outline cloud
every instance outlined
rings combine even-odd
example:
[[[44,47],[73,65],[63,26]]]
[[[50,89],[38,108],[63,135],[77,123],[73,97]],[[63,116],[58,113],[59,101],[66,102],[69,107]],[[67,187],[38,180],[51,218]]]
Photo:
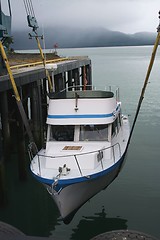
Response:
[[[155,31],[158,24],[158,13],[160,6],[159,0],[60,0],[56,1],[52,0],[32,0],[36,16],[40,27],[43,25],[44,27],[53,26],[57,26],[62,25],[68,27],[76,26],[84,28],[91,27],[102,27],[113,30],[121,31],[127,33],[132,33],[140,31]],[[22,0],[11,0],[13,11],[13,28],[26,28],[27,24],[26,15]]]

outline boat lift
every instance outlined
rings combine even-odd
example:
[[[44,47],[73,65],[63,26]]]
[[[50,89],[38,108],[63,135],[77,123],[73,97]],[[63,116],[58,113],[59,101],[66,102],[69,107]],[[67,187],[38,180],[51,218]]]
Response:
[[[38,48],[39,49],[42,60],[44,66],[47,79],[48,79],[50,93],[51,92],[53,91],[53,86],[49,72],[47,68],[46,67],[46,60],[43,53],[39,38],[43,39],[43,35],[39,36],[37,30],[39,28],[38,23],[36,19],[32,2],[32,0],[23,0],[27,16],[27,18],[28,26],[32,28],[32,33],[33,34],[29,33],[29,37],[30,39],[35,38],[37,42]]]
[[[157,28],[157,35],[154,46],[152,52],[151,58],[149,64],[147,72],[143,86],[141,92],[139,100],[136,111],[133,123],[131,129],[130,135],[129,137],[128,144],[127,148],[128,148],[133,132],[136,122],[141,106],[142,102],[144,98],[145,92],[148,82],[150,75],[152,69],[156,54],[158,46],[160,42],[160,10],[159,13],[159,24]]]

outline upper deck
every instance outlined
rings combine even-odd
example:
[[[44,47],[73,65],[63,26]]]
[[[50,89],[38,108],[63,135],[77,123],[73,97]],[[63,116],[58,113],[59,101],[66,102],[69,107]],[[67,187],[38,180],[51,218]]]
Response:
[[[58,93],[53,93],[49,95],[50,99],[49,104],[47,120],[47,124],[56,125],[70,125],[93,124],[107,124],[113,122],[115,118],[115,112],[119,111],[120,107],[119,101],[117,102],[113,92],[109,91],[95,90],[86,90],[84,91],[76,90],[74,91],[62,91]]]
[[[49,98],[52,99],[74,99],[76,98],[81,99],[104,98],[112,98],[114,97],[114,93],[110,91],[93,90],[87,90],[83,91],[78,90],[74,91],[62,91],[57,93],[53,93],[49,94]]]

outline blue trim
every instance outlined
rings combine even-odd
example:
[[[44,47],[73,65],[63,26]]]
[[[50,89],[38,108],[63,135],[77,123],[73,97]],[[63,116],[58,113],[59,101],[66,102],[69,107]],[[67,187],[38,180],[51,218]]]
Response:
[[[103,176],[113,171],[120,166],[121,166],[121,165],[124,159],[125,155],[125,153],[119,160],[119,161],[114,164],[114,165],[107,169],[95,174],[91,175],[90,174],[90,178],[82,177],[72,179],[64,180],[59,180],[57,185],[55,189],[57,191],[62,188],[68,187],[67,186],[72,184],[79,183],[83,182],[90,181]],[[35,175],[32,171],[33,176],[40,182],[44,184],[51,185],[55,182],[54,181],[53,179],[51,180],[52,179],[43,178],[39,176]]]
[[[90,114],[74,115],[48,115],[48,118],[53,119],[68,119],[75,118],[73,119],[82,118],[105,118],[112,117],[113,115],[113,113],[109,113],[111,114]]]
[[[90,118],[106,118],[113,117],[114,115],[114,113],[111,113],[107,114],[90,114],[74,115],[48,115],[47,118],[54,119],[75,119]],[[120,107],[120,104],[118,104],[117,108],[116,106],[116,110],[117,112]]]

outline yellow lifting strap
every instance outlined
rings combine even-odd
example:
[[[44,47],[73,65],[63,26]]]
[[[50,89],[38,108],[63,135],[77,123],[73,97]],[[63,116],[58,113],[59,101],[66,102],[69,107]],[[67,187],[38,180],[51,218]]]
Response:
[[[139,100],[137,107],[135,116],[132,126],[129,139],[128,142],[128,146],[130,142],[130,141],[135,125],[140,109],[142,102],[144,98],[145,91],[147,86],[150,75],[152,69],[156,54],[157,50],[160,40],[160,32],[159,30],[155,41],[155,42],[152,52],[151,58],[150,61],[147,72],[143,86],[143,88],[142,88]]]
[[[29,139],[30,143],[35,141],[34,140],[34,139],[30,128],[26,114],[24,110],[24,108],[20,98],[20,95],[19,95],[17,87],[13,76],[12,71],[11,71],[9,62],[2,43],[0,40],[0,51],[4,62],[8,73],[9,75],[10,80],[14,93],[18,108],[23,121],[23,123],[26,129]]]
[[[34,37],[36,38],[37,43],[40,53],[42,60],[45,70],[46,76],[48,80],[49,86],[50,91],[52,92],[53,91],[53,87],[50,75],[48,69],[46,69],[46,61],[42,50],[40,42],[38,36]]]
[[[20,101],[20,97],[18,92],[17,87],[15,83],[15,82],[12,72],[10,68],[10,63],[9,65],[8,59],[5,52],[2,42],[0,40],[0,48],[1,54],[5,64],[7,71],[9,75],[12,86],[15,96],[16,100],[19,101]]]

